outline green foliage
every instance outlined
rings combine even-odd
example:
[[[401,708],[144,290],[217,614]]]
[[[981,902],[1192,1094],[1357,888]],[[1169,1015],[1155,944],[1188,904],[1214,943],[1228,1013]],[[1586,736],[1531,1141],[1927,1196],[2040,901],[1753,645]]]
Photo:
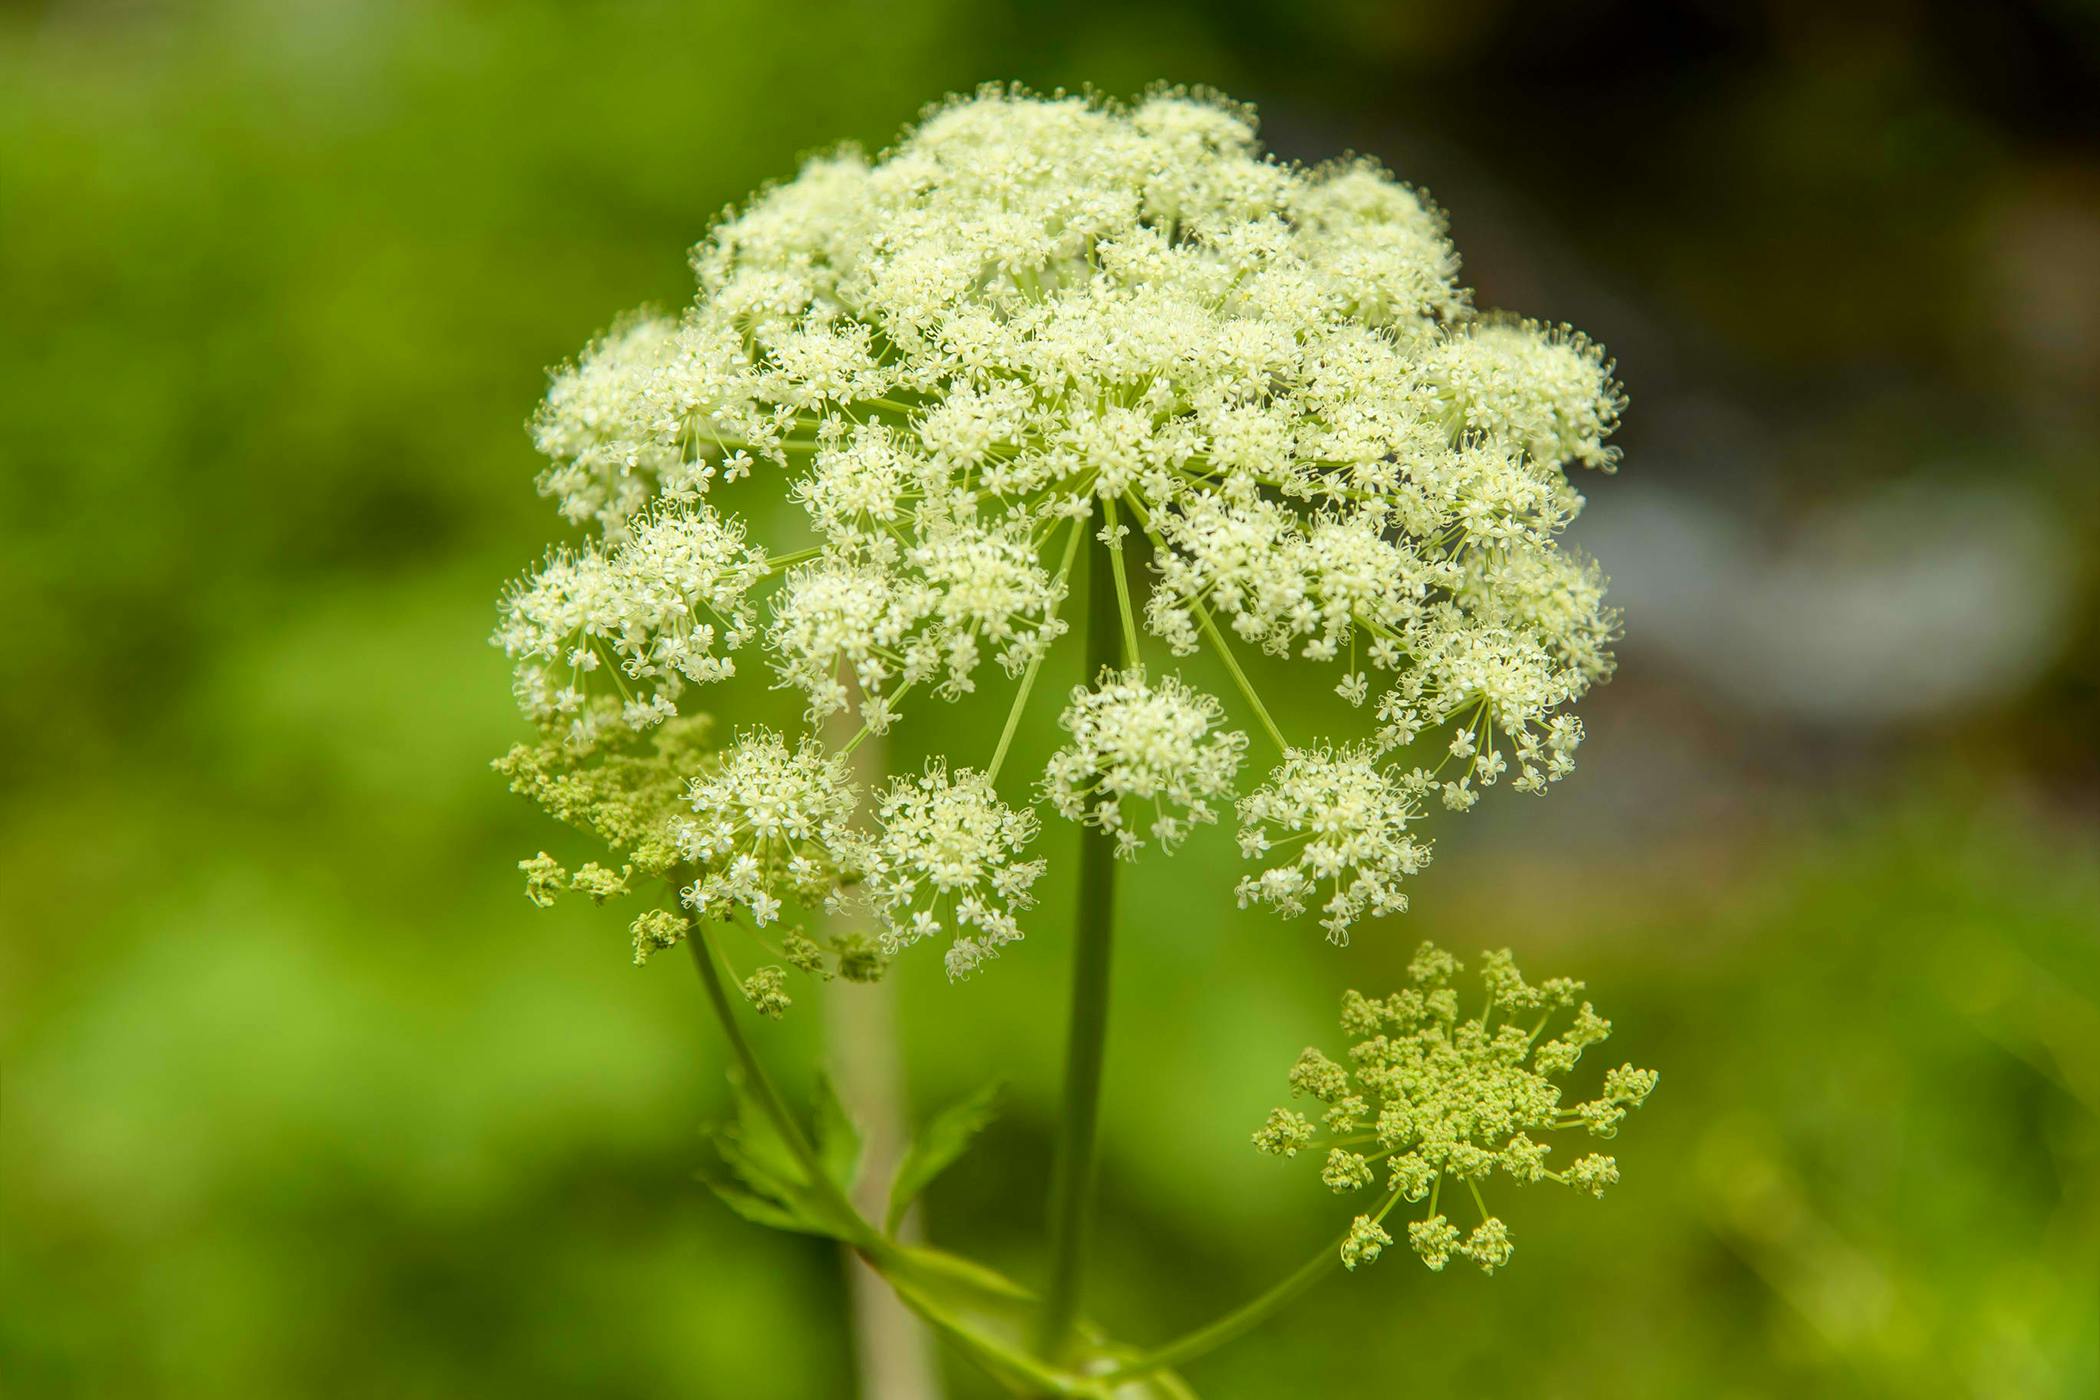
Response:
[[[861,1132],[849,1116],[828,1073],[820,1072],[816,1080],[815,1111],[815,1147],[823,1169],[840,1191],[850,1197],[858,1179],[864,1143]]]
[[[973,1141],[995,1117],[1001,1086],[993,1082],[938,1111],[914,1138],[899,1163],[890,1189],[884,1227],[894,1233],[909,1208],[936,1178],[963,1155]]]
[[[740,1073],[729,1075],[734,1116],[711,1134],[712,1142],[726,1173],[703,1169],[701,1180],[734,1212],[758,1225],[845,1241],[854,1238],[852,1223],[841,1217],[832,1194],[819,1189]],[[823,1170],[840,1192],[852,1191],[861,1150],[861,1135],[848,1118],[828,1078],[819,1077],[814,1102],[815,1144]]]

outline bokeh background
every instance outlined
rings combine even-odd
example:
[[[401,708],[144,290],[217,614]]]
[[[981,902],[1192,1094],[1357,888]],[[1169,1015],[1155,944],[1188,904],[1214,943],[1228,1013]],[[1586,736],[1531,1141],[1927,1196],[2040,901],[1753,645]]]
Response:
[[[1373,153],[1446,204],[1480,301],[1582,326],[1614,349],[1631,395],[1620,474],[1592,479],[1579,537],[1606,560],[1628,619],[1621,676],[1591,699],[1581,771],[1543,803],[1504,796],[1448,831],[1411,912],[1336,952],[1313,929],[1231,909],[1222,835],[1129,878],[1111,1053],[1099,1314],[1127,1336],[1161,1339],[1260,1289],[1335,1230],[1336,1203],[1245,1145],[1300,1046],[1325,1037],[1342,987],[1390,988],[1417,939],[1515,948],[1527,969],[1587,975],[1626,1056],[1663,1068],[1662,1089],[1618,1144],[1626,1182],[1603,1202],[1508,1192],[1519,1255],[1503,1276],[1428,1275],[1403,1255],[1346,1280],[1187,1375],[1205,1396],[2089,1396],[2100,1392],[2100,411],[2100,10],[2087,0],[1872,4],[1382,3],[471,3],[467,0],[54,0],[0,8],[0,1169],[0,1387],[17,1396],[843,1396],[856,1387],[836,1254],[736,1220],[692,1179],[723,1098],[723,1050],[679,959],[632,969],[613,913],[526,905],[513,862],[562,838],[485,767],[520,731],[489,631],[495,590],[555,533],[521,424],[555,365],[625,307],[689,295],[684,253],[723,204],[842,136],[880,146],[930,98],[995,77],[1133,93],[1156,79],[1209,83],[1256,102],[1284,154]],[[897,977],[915,1113],[1003,1075],[1006,1116],[927,1200],[928,1231],[1034,1278],[1066,966],[1065,914],[1053,899],[1027,944],[961,988],[910,958]],[[763,1039],[805,1081],[824,1018],[801,1013]],[[951,1365],[950,1395],[987,1393]]]

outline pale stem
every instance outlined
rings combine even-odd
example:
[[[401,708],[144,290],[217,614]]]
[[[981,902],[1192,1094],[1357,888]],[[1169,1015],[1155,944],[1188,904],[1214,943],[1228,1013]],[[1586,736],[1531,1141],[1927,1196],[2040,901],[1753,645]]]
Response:
[[[887,978],[866,986],[834,981],[822,997],[830,1062],[842,1103],[861,1128],[864,1143],[862,1175],[851,1197],[864,1217],[881,1219],[889,1184],[910,1132],[893,981]],[[873,1265],[853,1249],[843,1249],[861,1400],[940,1400],[943,1390],[932,1339]],[[861,745],[849,759],[856,786],[872,793],[885,773],[885,742],[875,738]],[[898,1240],[908,1243],[919,1237],[916,1205],[897,1231]],[[825,921],[838,933],[845,916],[833,912]]]

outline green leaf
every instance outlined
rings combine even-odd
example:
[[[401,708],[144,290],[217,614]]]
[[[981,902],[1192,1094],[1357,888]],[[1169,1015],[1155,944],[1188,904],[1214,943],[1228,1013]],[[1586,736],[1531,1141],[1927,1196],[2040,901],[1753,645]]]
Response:
[[[730,1073],[734,1118],[711,1133],[711,1140],[725,1171],[702,1170],[700,1177],[723,1202],[744,1219],[767,1227],[845,1240],[853,1237],[854,1224],[839,1216],[835,1203],[817,1190],[801,1162],[738,1074]],[[833,1160],[841,1161],[849,1177],[859,1154],[857,1138],[848,1122],[842,1136],[843,1113],[827,1086],[819,1090],[820,1127],[836,1156],[826,1156],[826,1174],[831,1175]],[[828,1097],[833,1107],[823,1107]]]
[[[1000,1086],[993,1082],[937,1113],[916,1137],[898,1167],[891,1190],[884,1228],[893,1234],[907,1209],[936,1177],[959,1158],[977,1134],[993,1119]]]
[[[759,1195],[786,1202],[796,1202],[806,1194],[806,1185],[797,1177],[779,1175],[763,1158],[748,1151],[744,1139],[732,1128],[725,1128],[714,1135],[713,1144],[732,1180]]]
[[[766,1227],[791,1232],[829,1236],[833,1233],[827,1228],[806,1218],[791,1206],[749,1190],[717,1172],[703,1168],[698,1174],[701,1181],[732,1211],[749,1222]]]
[[[984,1265],[965,1257],[925,1245],[898,1246],[889,1268],[945,1302],[958,1306],[998,1306],[1010,1304],[1032,1304],[1037,1298],[1031,1290]]]
[[[815,1147],[818,1158],[827,1176],[850,1198],[858,1176],[863,1147],[862,1135],[847,1113],[828,1074],[820,1072],[817,1077],[814,1105],[815,1117]]]
[[[775,1182],[798,1189],[808,1186],[806,1175],[794,1152],[779,1134],[771,1118],[753,1096],[742,1075],[733,1070],[727,1075],[732,1091],[733,1121],[716,1132],[718,1147],[725,1138],[732,1142],[743,1160],[757,1176],[757,1180],[738,1170],[748,1183],[761,1190],[771,1190]]]

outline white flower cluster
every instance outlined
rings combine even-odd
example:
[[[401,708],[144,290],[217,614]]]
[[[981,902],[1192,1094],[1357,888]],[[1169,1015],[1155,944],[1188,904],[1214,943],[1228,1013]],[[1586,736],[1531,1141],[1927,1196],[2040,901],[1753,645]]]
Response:
[[[818,159],[723,220],[693,254],[700,295],[682,315],[625,322],[556,378],[533,428],[551,464],[539,482],[570,522],[600,534],[513,592],[498,639],[517,659],[519,698],[532,718],[583,747],[675,712],[683,685],[731,675],[737,651],[757,646],[775,680],[805,697],[810,723],[847,712],[878,734],[923,706],[1005,684],[1018,714],[1045,654],[1069,627],[1061,612],[1078,547],[1097,536],[1113,556],[1128,668],[1075,702],[1042,792],[1062,814],[1111,830],[1126,853],[1148,838],[1170,847],[1229,799],[1246,744],[1221,709],[1142,654],[1214,652],[1282,761],[1242,818],[1281,852],[1241,892],[1289,914],[1318,898],[1331,935],[1402,904],[1397,885],[1423,858],[1409,830],[1424,796],[1461,810],[1499,780],[1535,792],[1567,772],[1581,732],[1567,708],[1608,672],[1616,625],[1595,566],[1560,549],[1558,536],[1582,504],[1567,469],[1610,466],[1620,396],[1602,351],[1579,334],[1474,312],[1438,211],[1362,160],[1304,169],[1262,154],[1249,112],[1220,100],[1165,91],[1130,107],[991,89],[937,108],[880,159],[847,150]],[[1364,715],[1359,733],[1287,742],[1241,663],[1257,653],[1309,668]],[[745,546],[731,498],[758,488],[800,516],[761,552]]]
[[[931,529],[902,557],[902,568],[843,550],[791,572],[776,602],[776,621],[769,634],[778,675],[808,695],[810,719],[819,719],[845,709],[849,702],[848,678],[864,697],[860,714],[875,732],[882,733],[895,718],[894,702],[913,686],[934,679],[936,693],[951,699],[975,689],[973,676],[988,641],[1007,674],[1017,674],[1066,628],[1054,615],[1063,587],[1041,565],[1028,532],[1010,527],[995,530]]]
[[[984,773],[935,764],[916,778],[899,778],[880,798],[877,811],[879,834],[865,844],[862,892],[882,918],[884,951],[892,953],[919,940],[944,933],[953,934],[945,959],[950,977],[965,977],[1002,947],[1023,937],[1013,912],[1033,906],[1031,887],[1044,871],[1044,862],[1017,858],[1037,834],[1035,814],[1003,804]]]
[[[1237,892],[1241,906],[1265,901],[1287,917],[1302,913],[1308,901],[1327,888],[1322,922],[1333,942],[1346,943],[1351,926],[1363,917],[1402,912],[1408,903],[1399,883],[1428,863],[1429,847],[1409,835],[1408,826],[1423,815],[1421,799],[1432,780],[1419,772],[1404,775],[1380,767],[1372,747],[1357,746],[1340,750],[1292,750],[1264,784],[1240,801],[1240,848],[1247,858],[1276,862],[1239,882]]]
[[[1148,836],[1170,851],[1194,826],[1216,821],[1213,803],[1230,795],[1247,743],[1244,733],[1224,730],[1220,703],[1172,678],[1150,685],[1141,669],[1105,674],[1095,686],[1076,688],[1060,722],[1071,738],[1051,759],[1044,778],[1044,794],[1062,817],[1098,827],[1115,836],[1119,855],[1132,856]]]
[[[755,627],[749,592],[768,573],[763,552],[745,547],[741,523],[725,521],[706,507],[672,506],[639,517],[632,532],[609,545],[557,551],[539,573],[510,592],[496,640],[518,663],[514,689],[525,712],[545,725],[564,727],[574,743],[584,747],[609,720],[640,730],[672,717],[686,682],[703,683],[734,675],[734,661],[726,654],[749,640]]]
[[[846,825],[855,805],[843,758],[829,754],[812,738],[791,752],[782,737],[767,729],[741,734],[710,772],[690,780],[689,802],[695,816],[682,822],[676,831],[681,854],[704,872],[682,892],[683,903],[703,916],[728,919],[741,907],[761,929],[780,916],[783,894],[812,901],[832,898],[840,884],[839,853],[850,847]]]

